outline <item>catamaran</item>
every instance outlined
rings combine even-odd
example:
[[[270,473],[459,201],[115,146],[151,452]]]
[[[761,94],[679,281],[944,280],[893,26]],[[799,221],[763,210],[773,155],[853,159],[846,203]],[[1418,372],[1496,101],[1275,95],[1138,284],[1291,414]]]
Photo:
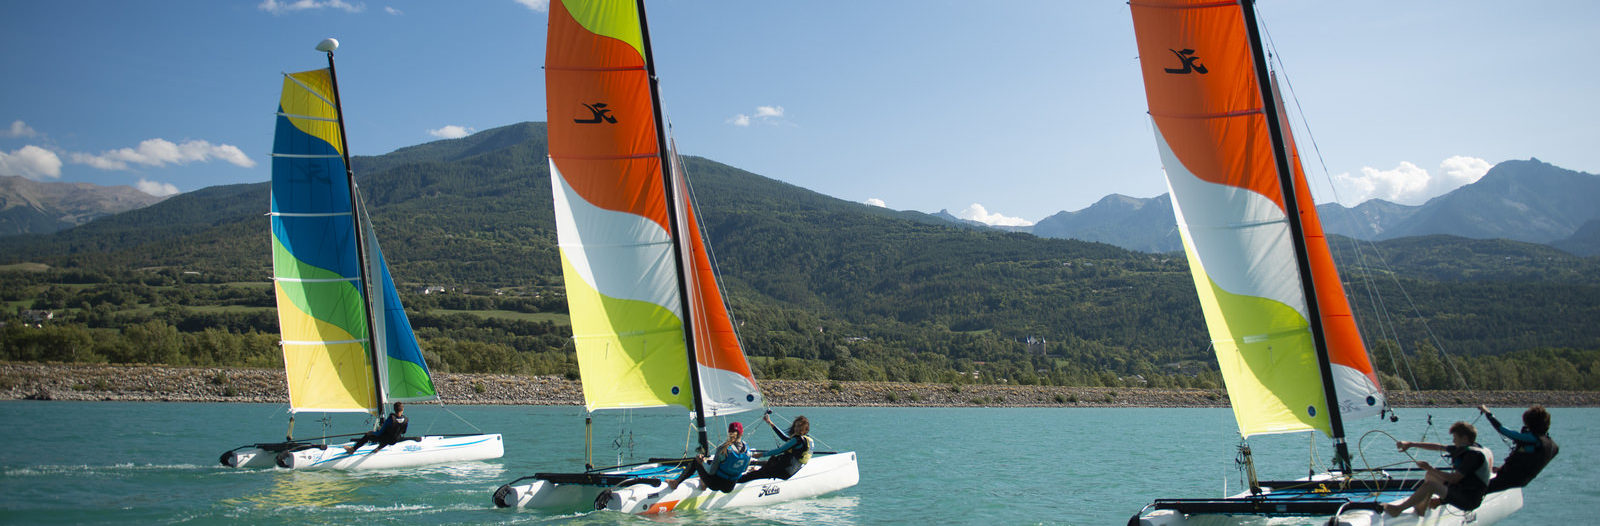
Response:
[[[1354,469],[1346,441],[1344,420],[1383,414],[1388,408],[1331,257],[1263,49],[1252,0],[1132,0],[1131,5],[1148,103],[1182,241],[1241,437],[1316,430],[1330,437],[1335,448],[1332,469],[1295,481],[1259,481],[1249,466],[1250,489],[1221,499],[1158,499],[1132,518],[1129,525],[1237,524],[1289,517],[1319,517],[1317,523],[1351,525],[1492,524],[1522,507],[1519,488],[1490,494],[1475,511],[1440,505],[1421,517],[1409,512],[1397,517],[1386,517],[1381,504],[1401,502],[1421,482],[1410,469]],[[1240,455],[1250,465],[1247,443]]]
[[[699,452],[709,452],[705,420],[763,408],[764,403],[719,288],[684,175],[662,117],[643,4],[632,0],[558,0],[550,3],[546,71],[550,164],[559,247],[587,411],[675,406],[690,409]],[[667,483],[683,472],[689,458],[657,459],[634,465],[586,469],[576,473],[539,473],[510,482],[494,492],[496,506],[566,510],[599,509],[638,513],[761,505],[825,494],[855,485],[859,479],[855,452],[818,452],[790,479],[755,479],[723,492],[708,489],[697,476],[672,489]]]
[[[345,443],[329,445],[326,440],[350,435],[297,439],[292,436],[295,412],[367,412],[382,420],[388,403],[437,400],[436,390],[372,229],[350,166],[333,58],[338,41],[327,38],[316,47],[327,54],[328,68],[284,74],[272,159],[271,220],[275,288],[290,402],[289,430],[284,441],[246,445],[224,453],[219,460],[228,467],[279,467],[295,469],[378,469],[497,458],[503,455],[501,434],[473,434],[403,437],[392,445],[371,444],[347,453]]]

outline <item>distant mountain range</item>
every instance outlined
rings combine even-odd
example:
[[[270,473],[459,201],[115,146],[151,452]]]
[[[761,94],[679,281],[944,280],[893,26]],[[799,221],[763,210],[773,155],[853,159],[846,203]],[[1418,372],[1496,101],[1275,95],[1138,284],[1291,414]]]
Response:
[[[1371,241],[1443,234],[1475,239],[1505,239],[1550,245],[1577,255],[1600,255],[1600,184],[1600,176],[1565,169],[1535,159],[1500,162],[1478,181],[1413,207],[1375,199],[1350,208],[1331,202],[1317,207],[1326,232]],[[1113,194],[1082,210],[1051,215],[1031,227],[1000,227],[1004,230],[1029,232],[1042,237],[1097,241],[1144,252],[1168,252],[1181,250],[1168,194],[1150,198],[1136,198]],[[967,224],[974,222],[948,217]]]
[[[1600,176],[1561,168],[1535,159],[1500,162],[1478,181],[1418,205],[1403,205],[1376,199],[1349,208],[1332,202],[1317,207],[1327,233],[1371,241],[1443,234],[1475,239],[1504,239],[1544,244],[1584,257],[1600,254]],[[874,213],[923,223],[960,225],[972,228],[1029,233],[1040,237],[1105,243],[1135,251],[1161,253],[1182,250],[1168,194],[1143,199],[1113,193],[1081,211],[1061,211],[1030,226],[994,226],[957,217],[945,209],[933,214],[875,208]],[[53,233],[111,215],[145,207],[165,200],[126,186],[107,187],[84,183],[42,183],[15,176],[0,176],[0,236]],[[367,196],[380,204],[411,197],[409,192],[438,175],[425,173],[446,163],[513,147],[530,140],[541,142],[543,130],[513,126],[487,131],[472,140],[447,140],[404,148],[379,157],[360,157],[356,162],[363,173],[382,172],[401,167],[412,174],[413,184],[382,187]]]
[[[18,176],[0,175],[0,236],[32,233],[41,234],[54,232],[80,225],[101,217],[145,207],[163,201],[164,197],[152,196],[128,186],[101,186],[88,183],[55,183],[37,182]]]

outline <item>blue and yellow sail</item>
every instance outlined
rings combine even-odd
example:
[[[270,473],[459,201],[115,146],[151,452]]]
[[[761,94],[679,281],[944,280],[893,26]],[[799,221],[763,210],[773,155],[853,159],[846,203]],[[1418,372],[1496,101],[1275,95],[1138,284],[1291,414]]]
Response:
[[[275,285],[283,350],[292,411],[347,412],[376,412],[385,401],[426,400],[436,398],[434,386],[381,254],[363,213],[353,209],[352,188],[346,173],[333,78],[328,68],[284,75],[273,150],[271,221]],[[358,244],[365,238],[369,269],[364,274]],[[366,295],[363,275],[372,276],[380,287]],[[358,227],[366,230],[364,237],[357,234]]]

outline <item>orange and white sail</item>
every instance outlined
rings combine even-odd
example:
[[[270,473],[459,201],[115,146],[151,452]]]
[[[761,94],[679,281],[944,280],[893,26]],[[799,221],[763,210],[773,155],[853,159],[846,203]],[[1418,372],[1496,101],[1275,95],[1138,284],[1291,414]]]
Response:
[[[665,160],[676,158],[666,147],[647,62],[649,56],[641,12],[634,0],[558,0],[551,3],[545,68],[551,173],[561,258],[586,402],[589,410],[674,405],[694,409],[697,397],[709,416],[759,408],[762,400],[719,293],[693,211],[681,188],[669,188]],[[695,345],[695,360],[689,358],[690,337]],[[691,391],[697,381],[701,387],[701,397]],[[673,187],[683,186],[674,174]]]
[[[1345,418],[1376,414],[1386,406],[1337,274],[1287,126],[1283,126],[1295,189],[1286,193],[1281,185],[1263,99],[1240,2],[1209,0],[1133,0],[1131,4],[1150,112],[1185,250],[1242,436],[1318,429],[1332,434],[1324,379],[1313,336],[1311,316],[1285,200],[1294,199],[1301,217],[1303,238],[1337,399],[1334,403]]]

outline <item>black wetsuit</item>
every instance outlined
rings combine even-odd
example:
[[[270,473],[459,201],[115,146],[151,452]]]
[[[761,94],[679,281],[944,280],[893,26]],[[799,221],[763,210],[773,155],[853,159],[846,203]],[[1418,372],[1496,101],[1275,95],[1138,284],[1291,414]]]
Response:
[[[1533,480],[1559,451],[1559,446],[1546,434],[1537,436],[1524,426],[1520,433],[1508,430],[1492,415],[1488,415],[1488,419],[1497,431],[1514,442],[1511,452],[1488,486],[1488,493],[1516,487],[1523,487]]]
[[[1478,507],[1487,491],[1487,476],[1479,477],[1487,473],[1486,465],[1489,461],[1480,446],[1462,447],[1451,445],[1446,447],[1446,452],[1451,458],[1455,472],[1463,475],[1457,482],[1446,484],[1447,492],[1440,500],[1464,511],[1471,511]]]
[[[368,443],[375,443],[379,445],[374,451],[395,443],[401,440],[408,426],[408,418],[398,414],[390,414],[384,421],[378,430],[374,432],[366,432],[350,449],[357,449]]]
[[[788,480],[799,470],[810,457],[811,443],[808,436],[790,436],[773,424],[772,429],[784,443],[779,447],[767,452],[768,459],[761,468],[741,476],[737,482],[746,482],[758,479],[771,478]]]

